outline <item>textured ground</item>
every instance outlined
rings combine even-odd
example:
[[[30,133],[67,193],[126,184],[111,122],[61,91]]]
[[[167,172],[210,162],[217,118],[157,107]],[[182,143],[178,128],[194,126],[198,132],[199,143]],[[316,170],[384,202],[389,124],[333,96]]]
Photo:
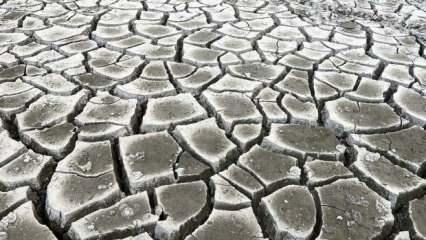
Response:
[[[426,2],[422,0],[327,0],[321,1],[197,0],[0,0],[0,240],[98,239],[177,240],[321,239],[326,240],[405,239],[426,239],[426,30]]]

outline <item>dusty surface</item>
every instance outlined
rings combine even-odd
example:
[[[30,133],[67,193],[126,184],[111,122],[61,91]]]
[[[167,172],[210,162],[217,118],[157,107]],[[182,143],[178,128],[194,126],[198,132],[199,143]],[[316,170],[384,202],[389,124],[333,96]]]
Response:
[[[422,0],[57,0],[0,0],[0,240],[119,240],[247,240],[251,239],[290,240],[426,239],[426,58],[426,1]]]

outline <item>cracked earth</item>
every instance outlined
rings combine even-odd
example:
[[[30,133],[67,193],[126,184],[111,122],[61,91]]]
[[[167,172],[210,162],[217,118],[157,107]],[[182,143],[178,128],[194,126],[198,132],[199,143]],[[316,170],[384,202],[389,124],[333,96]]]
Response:
[[[252,239],[287,240],[364,240],[369,239],[426,240],[426,2],[420,0],[119,0],[0,0],[0,240],[247,240]]]

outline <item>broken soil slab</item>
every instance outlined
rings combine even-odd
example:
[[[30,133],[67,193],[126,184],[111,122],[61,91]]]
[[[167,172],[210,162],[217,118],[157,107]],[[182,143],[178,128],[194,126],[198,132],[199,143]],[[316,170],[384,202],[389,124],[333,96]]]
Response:
[[[262,115],[258,111],[254,104],[244,93],[230,92],[217,93],[209,91],[204,91],[201,97],[203,102],[208,103],[209,108],[215,112],[217,112],[216,116],[218,120],[227,132],[231,132],[234,126],[239,123],[258,123],[262,122]]]
[[[177,178],[178,182],[187,182],[199,180],[206,180],[213,174],[213,170],[208,165],[197,159],[193,155],[186,151],[179,156],[179,157],[175,163],[175,173],[177,174]]]
[[[265,190],[263,185],[249,172],[238,166],[238,165],[233,164],[228,168],[218,174],[231,183],[234,187],[247,196],[256,204],[259,202],[261,197],[265,194]]]
[[[224,168],[228,163],[230,158],[234,156],[237,150],[236,145],[227,138],[224,131],[218,127],[214,118],[210,118],[192,124],[177,126],[173,133],[183,145],[186,150],[189,151],[197,156],[214,169],[215,172],[218,172]]]
[[[394,221],[394,217],[391,210],[391,204],[376,193],[368,188],[365,184],[355,179],[343,179],[325,186],[317,188],[319,199],[321,205],[322,219],[322,227],[318,239],[336,240],[339,239],[367,239],[384,238],[390,234]]]
[[[262,146],[269,148],[305,159],[308,156],[319,158],[332,159],[341,159],[344,155],[336,148],[339,144],[334,132],[332,130],[322,127],[315,127],[290,124],[272,124],[269,136],[263,139]]]
[[[209,209],[208,204],[208,196],[207,187],[204,182],[200,181],[185,183],[181,183],[160,187],[155,189],[155,200],[157,207],[166,218],[158,222],[155,228],[155,234],[156,238],[168,240],[174,240],[181,239],[192,231],[203,221],[207,218]]]
[[[217,174],[210,178],[210,184],[209,182],[210,187],[214,192],[213,205],[215,209],[230,210],[238,210],[244,208],[250,207],[252,203],[251,199],[238,190],[220,175]]]
[[[62,124],[55,125],[51,127],[39,130],[38,129],[22,132],[20,134],[22,141],[28,146],[38,151],[52,156],[57,159],[64,158],[71,148],[75,140],[76,136],[76,128],[73,124],[67,123],[60,123]]]
[[[200,239],[217,240],[245,240],[255,238],[255,239],[264,240],[261,228],[258,224],[255,216],[253,212],[252,208],[247,208],[239,210],[230,211],[214,209],[205,223],[195,230],[192,234],[185,238],[185,240],[196,240]]]
[[[54,170],[55,164],[53,158],[49,156],[38,154],[30,150],[16,158],[0,168],[0,186],[5,189],[15,189],[19,187],[26,186],[30,186],[33,190],[38,190],[42,189],[49,180],[50,176]]]
[[[1,231],[0,235],[6,239],[11,239],[30,240],[34,239],[55,240],[57,239],[51,230],[46,226],[39,223],[38,218],[35,214],[36,209],[32,202],[28,201],[4,217],[1,221],[0,225]]]
[[[260,207],[262,214],[262,221],[270,237],[275,240],[284,239],[310,239],[313,235],[317,220],[316,216],[317,211],[313,196],[306,187],[293,185],[294,186],[287,186],[263,198],[261,202]]]
[[[356,173],[360,179],[366,180],[367,184],[370,184],[370,187],[385,196],[391,203],[393,208],[399,207],[411,200],[417,197],[423,196],[426,192],[426,181],[409,171],[394,164],[384,157],[383,157],[378,153],[369,152],[364,148],[355,147],[356,155],[356,161],[351,165],[351,169]]]
[[[424,224],[426,220],[426,197],[423,196],[422,198],[416,199],[410,202],[409,205],[409,217],[411,224],[412,225],[410,230],[413,234],[414,239],[426,239],[426,225]]]
[[[255,145],[246,153],[240,156],[238,160],[238,165],[249,172],[254,176],[266,187],[266,191],[271,192],[284,186],[291,184],[298,184],[300,181],[300,175],[301,171],[298,167],[298,162],[296,158],[286,155],[273,152],[263,148],[258,145]]]
[[[24,112],[17,115],[15,120],[18,127],[19,131],[24,131],[43,128],[52,126],[56,124],[64,122],[68,120],[72,117],[77,114],[78,111],[82,109],[83,105],[87,102],[89,94],[89,90],[82,90],[73,95],[67,96],[58,96],[49,94],[45,95],[40,98],[35,102]]]
[[[345,98],[340,98],[336,100],[327,102],[323,110],[323,119],[326,127],[335,129],[339,134],[343,134],[344,132],[355,133],[375,133],[399,129],[407,123],[407,121],[403,119],[395,113],[391,107],[385,103],[367,103],[352,101]]]
[[[390,157],[422,177],[424,175],[426,159],[426,151],[425,147],[426,141],[426,131],[417,126],[414,126],[409,128],[398,131],[378,134],[354,134],[350,135],[349,142],[353,144],[357,144],[368,148],[373,151],[378,151],[386,156]]]
[[[110,207],[99,210],[92,213],[72,223],[67,235],[73,239],[80,240],[87,240],[103,238],[117,238],[139,233],[142,229],[153,232],[154,226],[158,220],[158,216],[151,214],[152,210],[149,203],[148,193],[144,192],[138,194],[129,196],[124,198]]]
[[[307,185],[310,187],[315,187],[325,185],[342,178],[350,178],[355,176],[349,169],[345,167],[343,163],[338,161],[328,161],[320,160],[314,159],[316,160],[306,162],[304,166],[304,171],[307,177]]]
[[[206,111],[191,94],[186,93],[172,96],[148,100],[145,114],[142,120],[141,131],[144,132],[148,132],[166,130],[174,126],[181,124],[186,124],[198,121],[208,117]]]
[[[165,131],[161,132],[140,135],[135,135],[127,137],[123,137],[119,139],[119,148],[120,156],[123,166],[123,172],[129,185],[130,192],[134,193],[147,190],[150,190],[156,187],[173,183],[176,181],[173,170],[173,163],[175,162],[182,150],[172,137]]]

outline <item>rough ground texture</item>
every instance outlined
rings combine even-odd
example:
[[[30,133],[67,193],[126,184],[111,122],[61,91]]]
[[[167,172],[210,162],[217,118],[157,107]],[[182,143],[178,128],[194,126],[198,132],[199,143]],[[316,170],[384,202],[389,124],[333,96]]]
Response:
[[[290,240],[426,239],[426,1],[420,0],[40,0],[0,0],[0,240],[114,240],[247,240],[251,239]]]

